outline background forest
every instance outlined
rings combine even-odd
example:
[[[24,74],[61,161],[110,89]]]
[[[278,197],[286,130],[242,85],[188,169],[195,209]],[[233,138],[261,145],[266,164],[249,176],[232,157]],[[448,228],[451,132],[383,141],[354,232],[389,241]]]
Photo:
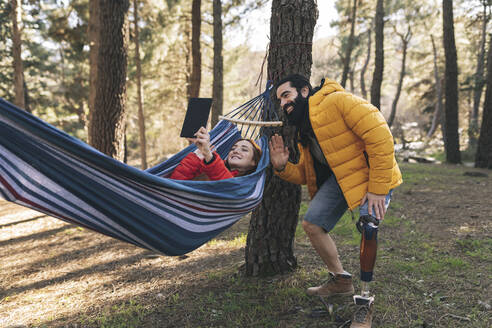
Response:
[[[222,69],[218,65],[219,56],[214,55],[214,46],[218,41],[217,30],[214,38],[214,0],[139,0],[131,2],[126,16],[128,66],[126,79],[125,128],[125,160],[132,165],[146,167],[183,148],[187,143],[178,137],[186,106],[188,96],[213,97],[221,112],[226,113],[259,93],[267,78],[262,65],[266,51],[251,49],[268,48],[257,44],[267,36],[255,34],[259,25],[268,25],[268,21],[253,19],[255,13],[270,11],[270,2],[263,0],[237,0],[215,1],[221,5]],[[92,4],[88,0],[4,1],[0,2],[0,96],[17,104],[44,120],[87,142],[90,116],[90,48],[89,13]],[[381,90],[381,110],[390,123],[397,142],[397,149],[405,158],[420,157],[426,152],[443,159],[443,138],[439,125],[442,115],[445,64],[441,1],[386,0],[384,22],[384,72]],[[342,82],[348,90],[369,100],[374,66],[374,17],[376,1],[358,0],[337,0],[333,6],[319,6],[330,13],[321,13],[319,24],[332,26],[327,35],[316,34],[313,46],[312,84],[317,86],[323,76]],[[473,162],[485,98],[486,60],[491,30],[489,22],[491,8],[489,0],[454,0],[454,24],[458,69],[459,137],[463,160]],[[22,104],[15,98],[20,80],[23,88]],[[221,72],[223,82],[214,93],[213,83]],[[197,22],[191,7],[201,4]],[[199,34],[199,49],[193,42]],[[256,81],[263,72],[261,85]],[[142,106],[139,120],[139,98]]]
[[[492,241],[491,203],[483,196],[492,193],[492,159],[492,0],[39,0],[0,0],[0,96],[115,158],[144,170],[188,145],[179,135],[189,97],[213,97],[211,127],[219,117],[261,93],[271,76],[296,72],[309,76],[314,87],[325,77],[334,79],[350,91],[368,100],[382,110],[395,137],[395,148],[405,183],[397,191],[380,233],[375,287],[376,327],[492,327],[490,294]],[[267,167],[263,198],[258,207],[229,229],[196,250],[182,256],[164,256],[7,202],[0,202],[0,327],[344,327],[350,322],[354,309],[351,298],[325,310],[318,299],[307,296],[304,289],[329,278],[301,225],[310,202],[307,190],[279,179]],[[360,237],[348,212],[332,232],[342,261],[350,272],[358,273]],[[281,131],[286,138],[292,137],[292,130],[285,126]],[[127,203],[115,206],[124,210]]]

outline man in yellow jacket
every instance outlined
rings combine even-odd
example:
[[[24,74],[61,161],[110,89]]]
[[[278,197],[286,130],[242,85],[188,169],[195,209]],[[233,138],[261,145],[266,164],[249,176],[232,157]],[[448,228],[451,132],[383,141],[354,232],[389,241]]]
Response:
[[[336,224],[347,209],[353,210],[360,205],[360,217],[377,218],[376,224],[383,219],[391,197],[392,190],[402,183],[402,177],[394,156],[393,138],[387,123],[378,109],[366,101],[347,92],[337,83],[331,80],[324,80],[318,91],[313,93],[309,80],[300,75],[294,74],[283,79],[276,84],[276,95],[289,123],[297,128],[300,154],[298,164],[288,162],[289,152],[281,136],[273,135],[270,141],[270,152],[271,162],[276,174],[283,179],[296,184],[306,184],[312,199],[302,225],[313,246],[327,267],[332,277],[327,283],[307,290],[308,295],[328,296],[353,295],[354,291],[351,275],[344,270],[338,256],[336,245],[328,233]],[[355,315],[351,327],[371,327],[372,317],[372,301],[361,307],[360,313]],[[369,273],[361,271],[361,275],[370,274],[368,281],[372,280],[372,269]]]

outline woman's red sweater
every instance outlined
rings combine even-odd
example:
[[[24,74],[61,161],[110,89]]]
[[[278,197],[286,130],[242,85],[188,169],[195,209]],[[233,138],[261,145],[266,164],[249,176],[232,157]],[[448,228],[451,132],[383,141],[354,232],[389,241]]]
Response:
[[[216,152],[213,152],[214,158],[211,162],[207,164],[194,153],[192,152],[186,156],[174,170],[170,177],[171,179],[182,180],[191,180],[203,174],[204,174],[211,180],[220,180],[232,178],[238,175],[238,171],[236,170],[231,171],[227,169],[224,162]]]

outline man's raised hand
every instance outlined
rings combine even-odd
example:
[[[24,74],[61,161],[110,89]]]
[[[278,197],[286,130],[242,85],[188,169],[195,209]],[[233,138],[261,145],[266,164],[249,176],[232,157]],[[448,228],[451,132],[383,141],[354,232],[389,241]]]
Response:
[[[276,134],[271,137],[269,142],[270,158],[271,163],[275,170],[282,171],[285,167],[287,163],[289,156],[289,152],[288,148],[284,146],[283,138],[277,134]]]

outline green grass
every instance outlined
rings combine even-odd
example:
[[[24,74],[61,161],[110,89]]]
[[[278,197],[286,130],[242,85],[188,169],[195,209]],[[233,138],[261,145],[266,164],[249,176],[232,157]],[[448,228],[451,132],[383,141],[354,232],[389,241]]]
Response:
[[[492,238],[487,238],[482,240],[474,239],[459,239],[455,241],[460,250],[470,257],[475,258],[482,261],[492,261]]]
[[[105,308],[102,314],[93,319],[90,319],[87,323],[90,325],[96,325],[101,328],[130,328],[139,327],[144,321],[148,312],[145,306],[138,303],[136,301],[130,300],[129,302]]]

